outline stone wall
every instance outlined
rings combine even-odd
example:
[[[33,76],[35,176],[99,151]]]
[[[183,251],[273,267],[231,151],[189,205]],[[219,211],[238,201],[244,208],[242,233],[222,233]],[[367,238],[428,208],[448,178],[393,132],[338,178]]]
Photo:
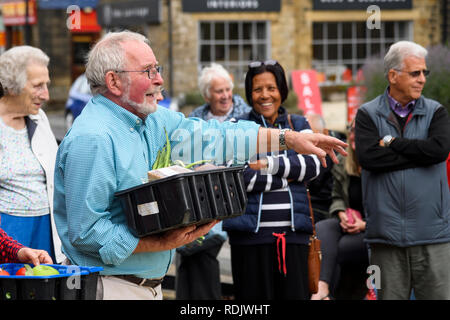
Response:
[[[443,1],[439,0],[414,0],[413,4],[416,11],[421,13],[418,17],[414,22],[414,41],[420,43],[421,45],[426,47],[431,45],[435,45],[441,43],[442,31],[441,33],[442,19],[442,10],[441,8]]]
[[[266,20],[270,22],[271,52],[271,57],[279,61],[285,69],[288,76],[291,70],[310,68],[312,59],[312,25],[314,21],[362,21],[368,17],[365,11],[312,11],[312,0],[282,0],[281,12],[235,13],[182,13],[182,0],[171,0],[172,10],[172,48],[173,58],[171,66],[169,56],[170,46],[169,35],[168,6],[169,0],[162,0],[162,23],[157,25],[137,26],[136,31],[142,32],[148,36],[155,54],[160,64],[165,67],[163,74],[166,89],[171,89],[174,96],[181,94],[198,90],[197,85],[198,70],[197,66],[199,59],[198,54],[199,21],[216,20]],[[65,26],[67,16],[65,10],[40,10],[38,24],[33,30],[33,37],[36,41],[35,45],[41,47],[51,58],[50,70],[52,79],[52,90],[63,87],[62,94],[54,93],[52,97],[66,96],[71,82],[71,43],[69,32]],[[413,10],[392,10],[382,12],[382,19],[389,20],[414,20],[413,28],[414,40],[422,45],[427,46],[441,42],[443,21],[442,16],[444,1],[436,0],[413,0]],[[112,2],[124,0],[101,0],[100,3]],[[172,70],[173,79],[169,78]]]

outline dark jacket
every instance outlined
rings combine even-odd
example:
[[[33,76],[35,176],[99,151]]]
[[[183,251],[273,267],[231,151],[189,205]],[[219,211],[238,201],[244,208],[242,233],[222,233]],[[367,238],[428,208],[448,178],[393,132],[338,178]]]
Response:
[[[445,160],[450,149],[450,126],[447,112],[438,102],[422,97],[417,100],[410,116],[402,129],[388,103],[387,92],[362,106],[356,115],[356,152],[362,169],[363,202],[367,217],[366,240],[370,243],[384,243],[402,247],[425,244],[450,242],[450,196],[446,178]],[[389,147],[379,147],[379,140],[389,134],[396,138]]]
[[[245,239],[249,240],[254,233],[253,243],[275,241],[272,232],[286,231],[286,241],[304,244],[308,243],[309,236],[312,232],[312,227],[308,202],[306,193],[305,182],[315,178],[320,172],[320,163],[316,156],[300,155],[290,150],[278,157],[269,153],[259,157],[267,157],[269,164],[268,172],[256,171],[248,167],[244,170],[244,179],[247,188],[248,202],[245,214],[239,217],[223,221],[223,227],[228,233],[230,237],[230,243],[234,242],[232,231],[240,231],[246,233]],[[291,209],[285,218],[291,222],[282,229],[261,227],[261,214],[263,199],[266,205],[269,198],[275,204],[289,202]],[[265,121],[262,115],[258,114],[254,110],[239,119],[250,120],[267,127],[290,128],[286,110],[280,106],[278,117],[273,126]],[[297,115],[291,115],[292,122],[296,131],[308,130],[312,132],[305,118]],[[277,162],[278,166],[272,166],[272,162]],[[277,217],[274,212],[273,219]]]

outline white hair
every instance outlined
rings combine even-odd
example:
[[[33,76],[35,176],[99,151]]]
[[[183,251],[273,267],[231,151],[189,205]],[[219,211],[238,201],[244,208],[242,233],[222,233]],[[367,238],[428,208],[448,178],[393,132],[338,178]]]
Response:
[[[5,95],[19,95],[25,86],[27,81],[27,68],[29,65],[36,64],[47,67],[50,59],[41,49],[29,46],[16,46],[4,52],[0,57],[0,82],[3,87]]]
[[[129,41],[137,41],[142,42],[150,46],[149,40],[141,34],[125,30],[126,31],[114,32],[110,32],[101,38],[91,50],[88,54],[85,74],[93,94],[103,94],[107,92],[107,87],[105,81],[105,74],[109,71],[123,69],[125,62],[125,52],[122,43]]]
[[[421,58],[425,58],[429,52],[425,48],[418,44],[410,41],[398,41],[390,46],[390,47],[384,58],[384,74],[387,80],[389,70],[394,69],[402,70],[404,66],[403,61],[404,59],[410,56]]]
[[[198,81],[198,85],[201,93],[203,97],[208,99],[211,97],[210,92],[211,83],[213,79],[218,78],[223,78],[229,81],[231,89],[233,89],[234,85],[231,77],[228,71],[221,65],[216,63],[213,63],[208,67],[203,68],[199,77]]]

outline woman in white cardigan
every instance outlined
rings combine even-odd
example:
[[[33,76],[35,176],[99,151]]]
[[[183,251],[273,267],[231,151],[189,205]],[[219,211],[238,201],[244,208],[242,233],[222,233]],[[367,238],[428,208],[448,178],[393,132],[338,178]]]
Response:
[[[10,49],[0,56],[0,82],[3,88],[3,96],[0,100],[0,220],[2,229],[25,246],[48,251],[54,262],[62,262],[65,258],[61,252],[61,245],[53,220],[53,178],[56,154],[58,146],[47,117],[42,109],[43,104],[49,100],[48,85],[50,81],[48,67],[49,57],[39,49],[28,46],[18,46]]]

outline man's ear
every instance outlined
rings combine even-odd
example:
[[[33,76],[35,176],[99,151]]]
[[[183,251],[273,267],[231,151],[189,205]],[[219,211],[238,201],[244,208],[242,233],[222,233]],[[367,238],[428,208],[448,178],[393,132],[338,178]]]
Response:
[[[396,70],[390,69],[388,73],[388,82],[391,83],[395,84],[397,81],[397,72],[395,71]]]
[[[116,96],[121,96],[123,93],[124,84],[123,82],[117,74],[112,71],[108,71],[105,76],[105,82],[109,92],[113,95]]]

